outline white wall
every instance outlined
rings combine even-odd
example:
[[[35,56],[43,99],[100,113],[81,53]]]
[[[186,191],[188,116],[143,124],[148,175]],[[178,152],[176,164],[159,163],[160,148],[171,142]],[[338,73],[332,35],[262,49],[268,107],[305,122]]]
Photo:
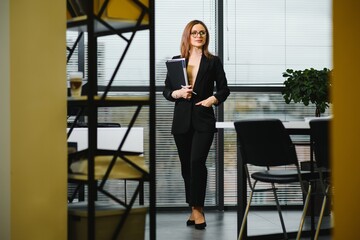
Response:
[[[2,0],[0,10],[0,83],[0,115],[1,113],[0,122],[0,189],[1,193],[0,202],[0,239],[10,239],[10,166],[10,91],[10,78],[9,55],[9,48],[10,44],[9,39],[9,0]]]

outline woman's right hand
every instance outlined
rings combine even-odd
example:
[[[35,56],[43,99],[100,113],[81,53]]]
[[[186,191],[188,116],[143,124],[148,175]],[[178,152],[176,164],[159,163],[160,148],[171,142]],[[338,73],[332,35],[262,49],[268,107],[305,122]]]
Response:
[[[193,91],[191,87],[192,86],[186,86],[182,88],[174,91],[172,93],[172,97],[175,99],[183,98],[186,99],[190,99],[192,96]]]

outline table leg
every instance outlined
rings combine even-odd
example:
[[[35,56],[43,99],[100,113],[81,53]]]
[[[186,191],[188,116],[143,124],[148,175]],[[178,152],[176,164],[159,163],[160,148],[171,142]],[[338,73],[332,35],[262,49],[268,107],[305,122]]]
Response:
[[[237,206],[238,204],[237,213],[237,236],[239,235],[243,217],[244,215],[247,203],[247,182],[244,165],[242,159],[238,143],[237,145],[237,196]],[[243,240],[247,239],[247,225],[246,223],[245,228],[243,235]]]

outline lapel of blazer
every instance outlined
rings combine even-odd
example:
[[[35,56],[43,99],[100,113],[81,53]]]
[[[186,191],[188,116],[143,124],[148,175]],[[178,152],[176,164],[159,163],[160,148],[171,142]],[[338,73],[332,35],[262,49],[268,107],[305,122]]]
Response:
[[[205,74],[206,73],[209,66],[209,60],[205,57],[207,56],[203,55],[202,56],[199,68],[196,79],[194,89],[195,89],[197,84],[201,84],[198,82],[201,82]]]

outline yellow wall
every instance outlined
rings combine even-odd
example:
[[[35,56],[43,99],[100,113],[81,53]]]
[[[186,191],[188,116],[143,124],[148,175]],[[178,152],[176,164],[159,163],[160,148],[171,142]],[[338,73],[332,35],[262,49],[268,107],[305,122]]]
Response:
[[[1,199],[5,191],[8,201],[1,202],[1,212],[6,211],[8,216],[1,214],[1,223],[8,222],[0,231],[0,239],[28,239],[66,239],[67,227],[67,199],[66,126],[66,46],[65,42],[66,26],[66,0],[1,0],[1,6],[8,5],[8,12],[1,20],[7,21],[1,25],[9,26],[7,30],[2,28],[0,35],[9,40],[6,47],[9,55],[0,57],[6,64],[1,74],[1,93],[7,91],[7,97],[2,97],[6,102],[1,105],[1,115],[6,121],[1,120],[1,130],[8,129],[8,133],[1,137],[1,143],[7,143],[4,149],[8,151],[1,155],[0,169],[7,168],[6,182],[1,184]],[[5,47],[1,41],[1,51]]]
[[[334,104],[333,146],[333,161],[335,193],[334,200],[335,223],[334,236],[334,240],[354,239],[358,239],[360,234],[359,224],[360,208],[360,193],[359,189],[360,179],[360,114],[359,110],[360,86],[360,76],[357,72],[360,68],[360,1],[356,0],[333,0],[334,38],[334,78],[333,82],[334,86],[333,96]]]

